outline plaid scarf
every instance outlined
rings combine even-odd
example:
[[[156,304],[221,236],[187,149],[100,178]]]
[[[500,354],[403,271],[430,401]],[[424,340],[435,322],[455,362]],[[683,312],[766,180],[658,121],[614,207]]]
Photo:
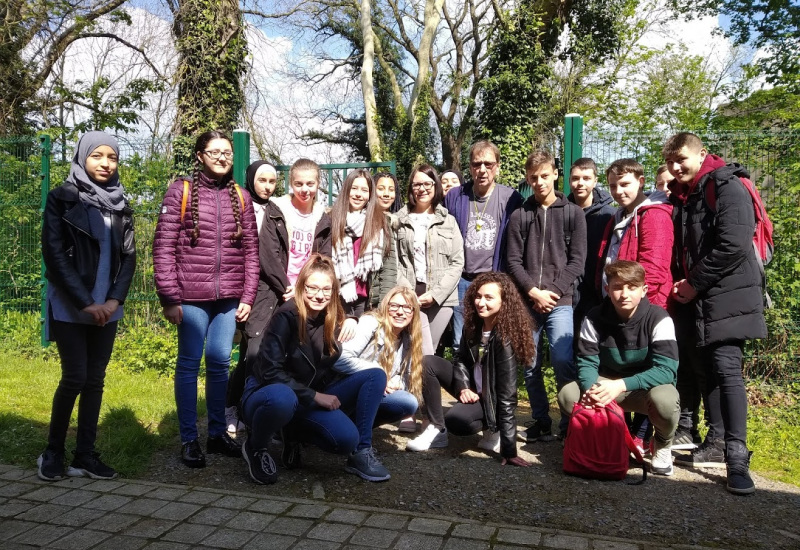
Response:
[[[340,293],[346,304],[356,301],[358,297],[356,287],[356,278],[366,283],[371,272],[375,272],[381,269],[382,265],[383,233],[379,235],[378,239],[371,243],[361,243],[360,255],[357,262],[354,257],[353,241],[361,237],[363,234],[366,218],[364,210],[348,213],[344,238],[332,249],[332,258],[334,263],[336,275],[340,283]]]

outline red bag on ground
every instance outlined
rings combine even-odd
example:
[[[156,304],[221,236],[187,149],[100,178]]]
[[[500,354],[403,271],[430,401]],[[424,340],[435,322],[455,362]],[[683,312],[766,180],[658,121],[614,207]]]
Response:
[[[629,467],[629,457],[631,452],[643,469],[643,477],[639,484],[647,478],[642,455],[636,447],[629,432],[624,412],[618,403],[613,401],[603,408],[587,408],[579,403],[574,404],[563,451],[563,469],[565,473],[585,478],[605,480],[621,480],[626,477]]]

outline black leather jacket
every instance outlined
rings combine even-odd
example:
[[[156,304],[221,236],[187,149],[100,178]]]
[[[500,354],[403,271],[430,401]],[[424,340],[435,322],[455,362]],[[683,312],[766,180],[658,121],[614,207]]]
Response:
[[[93,304],[91,293],[94,287],[100,256],[100,243],[91,231],[88,208],[80,199],[79,185],[67,182],[48,194],[45,207],[41,243],[46,271],[45,275],[49,282],[65,292],[79,310]],[[111,213],[111,266],[112,280],[106,299],[116,299],[121,305],[125,301],[135,270],[136,256],[132,210],[127,203],[121,212]]]
[[[314,357],[313,342],[300,343],[298,330],[299,316],[295,301],[291,300],[277,309],[270,322],[261,344],[256,361],[251,373],[261,386],[278,383],[285,384],[293,390],[302,404],[309,405],[313,402],[316,393],[323,390],[341,376],[332,367],[341,354],[341,348],[337,341],[335,345],[336,352],[330,356],[326,346],[316,352],[322,359],[315,365]]]
[[[501,445],[500,455],[504,458],[512,458],[517,456],[515,410],[517,406],[517,364],[510,343],[505,343],[496,337],[496,333],[492,330],[483,360],[482,377],[482,393],[481,398],[484,410],[486,424],[491,431],[500,431]],[[468,388],[477,391],[473,376],[474,370],[479,354],[479,342],[468,341],[465,333],[462,337],[459,355],[454,364],[454,373],[457,395],[462,390]]]

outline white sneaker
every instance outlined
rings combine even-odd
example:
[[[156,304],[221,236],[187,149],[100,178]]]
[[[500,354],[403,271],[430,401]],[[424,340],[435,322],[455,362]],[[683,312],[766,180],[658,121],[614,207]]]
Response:
[[[500,451],[500,436],[499,432],[492,432],[488,430],[484,430],[482,439],[478,443],[479,448],[490,452],[499,453]]]
[[[406,450],[411,451],[424,451],[433,448],[443,448],[448,446],[448,436],[446,428],[439,429],[431,423],[421,434],[407,443]]]
[[[231,434],[235,434],[239,431],[244,431],[244,424],[239,421],[238,416],[238,411],[236,405],[231,407],[225,407],[225,415],[227,428],[227,432]]]
[[[651,473],[658,475],[669,476],[673,475],[673,461],[670,447],[658,448],[656,447],[653,455],[651,459]]]

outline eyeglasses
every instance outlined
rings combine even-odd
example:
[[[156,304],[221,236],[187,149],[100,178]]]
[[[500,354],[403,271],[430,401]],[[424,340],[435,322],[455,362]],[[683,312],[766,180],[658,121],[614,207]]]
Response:
[[[226,151],[218,150],[205,150],[204,153],[213,159],[218,159],[222,156],[225,156],[227,158],[233,158],[234,153],[230,150],[224,150]]]
[[[488,171],[492,170],[497,166],[498,162],[480,161],[473,161],[469,163],[473,170],[480,170],[483,165]]]
[[[315,296],[321,293],[326,298],[331,296],[332,292],[332,288],[324,288],[313,286],[304,286],[305,292],[310,296]]]
[[[407,315],[413,313],[413,307],[409,305],[400,304],[396,303],[389,303],[388,308],[389,313],[396,313],[401,311]]]
[[[412,185],[412,189],[424,189],[428,190],[432,188],[434,186],[434,182],[430,181],[427,181],[423,182],[413,182]]]

